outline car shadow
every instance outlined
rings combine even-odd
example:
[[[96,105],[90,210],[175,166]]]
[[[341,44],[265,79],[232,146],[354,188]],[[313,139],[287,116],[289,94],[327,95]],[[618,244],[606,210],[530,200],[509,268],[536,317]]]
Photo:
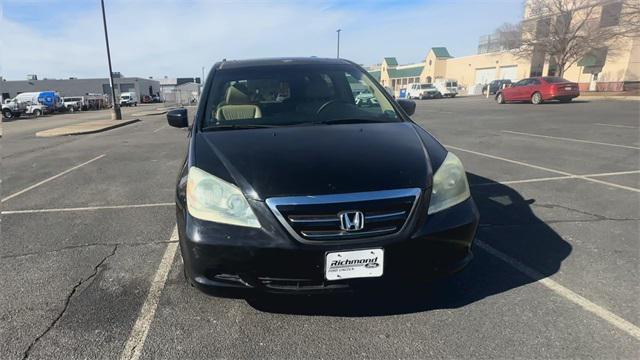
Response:
[[[575,104],[588,103],[591,101],[587,100],[573,100],[569,102],[551,101],[545,101],[541,104],[534,106],[555,105],[568,105]],[[507,102],[504,104],[510,105],[525,104],[532,105],[530,101],[513,101],[511,102]]]
[[[458,274],[419,285],[404,287],[384,288],[351,294],[317,295],[310,296],[261,294],[246,299],[247,303],[257,310],[274,313],[302,315],[355,317],[380,316],[413,313],[439,309],[459,308],[481,300],[531,283],[537,280],[527,276],[495,255],[497,251],[535,270],[543,277],[551,276],[559,270],[562,262],[572,251],[572,246],[533,213],[531,206],[536,199],[525,199],[513,188],[473,174],[468,174],[472,195],[480,211],[481,218],[476,241],[473,248],[475,258],[468,267]]]

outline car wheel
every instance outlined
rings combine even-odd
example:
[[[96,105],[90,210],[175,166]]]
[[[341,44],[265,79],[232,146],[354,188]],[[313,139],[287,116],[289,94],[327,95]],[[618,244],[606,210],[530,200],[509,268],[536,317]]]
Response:
[[[535,92],[531,97],[531,103],[535,105],[538,105],[542,103],[543,102],[541,94],[539,92]]]
[[[2,114],[4,118],[9,119],[13,118],[13,113],[8,109],[6,109],[2,111]]]
[[[502,93],[499,93],[496,97],[496,99],[497,103],[502,104],[506,103],[505,102],[504,98]]]
[[[36,109],[36,110],[33,111],[33,115],[35,118],[40,117],[42,113],[41,110]]]

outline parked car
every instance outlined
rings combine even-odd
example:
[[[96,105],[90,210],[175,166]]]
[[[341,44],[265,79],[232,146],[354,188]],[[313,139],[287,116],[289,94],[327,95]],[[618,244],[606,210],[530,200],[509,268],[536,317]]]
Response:
[[[563,102],[568,102],[580,95],[578,84],[560,77],[550,76],[545,77],[535,77],[523,79],[519,81],[510,87],[498,91],[495,98],[497,102],[501,104],[506,102],[517,101],[529,101],[533,104],[540,104],[545,101],[556,100]]]
[[[437,79],[434,83],[437,90],[445,97],[454,97],[458,95],[458,84],[456,80],[448,79]]]
[[[63,97],[62,100],[63,104],[63,108],[67,111],[71,112],[78,111],[82,110],[83,106],[83,101],[82,97]]]
[[[25,116],[38,117],[46,113],[46,107],[38,102],[34,102],[30,100],[25,100],[21,101],[18,97],[11,99],[7,99],[3,105],[2,103],[2,114],[3,118],[8,119],[19,118],[17,117]]]
[[[498,90],[511,86],[512,82],[510,79],[501,79],[497,80],[492,81],[488,84],[483,86],[482,93],[484,95],[486,95],[487,88],[489,90],[489,94],[493,94],[497,93]]]
[[[137,94],[134,92],[124,92],[120,94],[120,101],[119,99],[120,106],[137,106],[138,102]]]
[[[434,85],[429,83],[415,83],[408,85],[406,95],[408,99],[414,99],[441,98],[442,94],[438,91]]]
[[[205,86],[193,124],[189,125],[187,108],[174,109],[167,113],[168,124],[190,130],[188,152],[179,173],[176,188],[176,209],[179,244],[184,262],[184,276],[190,284],[204,290],[237,289],[297,293],[350,290],[365,286],[379,287],[385,284],[415,285],[428,276],[453,273],[462,269],[472,258],[471,247],[478,225],[479,215],[470,193],[465,171],[459,159],[440,144],[433,136],[410,119],[415,110],[415,101],[393,98],[357,64],[343,59],[298,58],[230,61],[216,63]],[[361,106],[356,103],[348,76],[369,88],[378,105]],[[290,88],[290,96],[279,102],[276,97],[279,87]]]

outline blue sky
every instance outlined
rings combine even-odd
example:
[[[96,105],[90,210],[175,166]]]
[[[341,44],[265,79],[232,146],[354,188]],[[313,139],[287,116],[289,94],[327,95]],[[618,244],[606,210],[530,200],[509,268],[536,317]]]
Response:
[[[341,27],[341,56],[366,65],[379,63],[382,57],[395,56],[401,64],[421,61],[431,46],[446,46],[454,57],[475,54],[479,36],[491,32],[503,22],[517,22],[522,14],[522,2],[518,0],[444,0],[415,1],[362,0],[356,1],[316,0],[299,1],[271,0],[105,0],[114,69],[128,76],[198,76],[202,66],[207,68],[220,59],[284,56],[307,56],[334,57],[336,49],[336,29]],[[99,0],[3,0],[2,75],[8,79],[23,79],[26,74],[38,74],[41,78],[90,77],[105,77],[107,68]]]

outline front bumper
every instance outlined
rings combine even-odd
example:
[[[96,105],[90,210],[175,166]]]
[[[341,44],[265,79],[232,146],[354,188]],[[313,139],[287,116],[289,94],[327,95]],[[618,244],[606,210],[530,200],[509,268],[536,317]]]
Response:
[[[451,208],[421,219],[415,223],[410,235],[381,241],[353,244],[305,244],[293,239],[271,213],[264,203],[256,202],[251,203],[262,225],[261,229],[246,228],[201,221],[190,216],[186,210],[178,206],[177,215],[181,251],[187,276],[193,285],[206,292],[221,293],[230,290],[256,290],[278,293],[309,293],[353,290],[358,288],[383,286],[387,284],[413,283],[461,270],[472,258],[471,246],[474,239],[479,219],[478,211],[472,199],[468,200]],[[325,252],[374,248],[380,247],[385,250],[384,275],[379,278],[374,278],[328,281],[324,279]]]
[[[425,92],[421,94],[421,98],[425,99],[428,98],[435,98],[440,94],[437,92]]]

